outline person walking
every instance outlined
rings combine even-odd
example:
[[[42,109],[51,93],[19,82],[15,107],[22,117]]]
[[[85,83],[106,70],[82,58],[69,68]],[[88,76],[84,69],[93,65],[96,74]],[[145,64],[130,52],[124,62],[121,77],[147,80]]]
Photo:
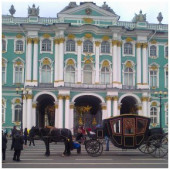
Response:
[[[6,134],[3,133],[3,130],[2,132],[2,154],[3,162],[2,160],[3,164],[5,162],[5,158],[7,145],[7,141]]]
[[[27,145],[27,141],[28,135],[27,128],[25,128],[24,131],[24,144]]]
[[[29,145],[30,147],[32,142],[33,146],[35,146],[34,139],[35,133],[34,135],[34,130],[31,130],[35,127],[32,127],[30,131],[29,132],[29,137],[30,143]]]
[[[104,151],[109,151],[109,136],[108,131],[106,125],[104,125],[103,128],[104,134],[106,145],[106,150]]]
[[[14,139],[14,135],[15,135],[17,131],[16,126],[14,126],[12,130],[11,137],[12,135],[12,140],[11,149],[12,151]]]
[[[21,150],[23,150],[23,146],[24,142],[22,132],[20,131],[21,132],[17,132],[14,137],[14,141],[13,145],[14,149],[14,153],[13,160],[16,161],[20,161]]]

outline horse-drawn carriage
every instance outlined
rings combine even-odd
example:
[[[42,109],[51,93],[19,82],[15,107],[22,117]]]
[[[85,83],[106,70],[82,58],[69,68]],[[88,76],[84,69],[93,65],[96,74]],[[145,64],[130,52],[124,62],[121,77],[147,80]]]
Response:
[[[98,156],[102,154],[103,149],[103,145],[104,133],[107,133],[109,138],[113,144],[114,145],[119,148],[126,149],[134,149],[138,148],[141,152],[150,154],[151,155],[155,157],[164,157],[168,152],[168,141],[167,134],[164,133],[162,129],[159,128],[149,129],[150,122],[150,118],[148,118],[143,116],[128,114],[126,115],[122,115],[105,119],[103,122],[103,127],[101,128],[97,128],[96,130],[96,134],[94,135],[89,135],[90,139],[85,141],[85,148],[87,152],[90,156]]]

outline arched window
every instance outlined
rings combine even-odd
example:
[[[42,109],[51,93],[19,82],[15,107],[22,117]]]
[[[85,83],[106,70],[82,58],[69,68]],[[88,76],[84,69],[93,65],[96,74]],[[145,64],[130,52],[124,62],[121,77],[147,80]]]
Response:
[[[110,84],[110,70],[108,66],[103,66],[101,69],[101,84]]]
[[[41,71],[41,83],[51,83],[51,67],[48,65],[43,65]]]
[[[66,51],[71,51],[69,52],[75,51],[75,41],[73,40],[67,40],[66,45]]]
[[[21,121],[21,117],[22,111],[21,105],[15,105],[14,112],[14,122],[20,122]]]
[[[2,51],[6,51],[6,41],[4,40],[2,40]]]
[[[168,57],[168,47],[165,47],[165,57]]]
[[[84,67],[84,78],[83,83],[88,84],[92,84],[92,66],[88,64],[87,63]]]
[[[17,40],[16,43],[16,50],[14,51],[23,51],[23,41],[21,40]]]
[[[157,56],[156,53],[156,46],[152,45],[150,48],[150,56]]]
[[[156,70],[150,70],[150,87],[158,87],[157,81],[158,83],[157,79],[158,81],[158,71]]]
[[[133,76],[134,72],[133,74],[133,69],[129,67],[127,67],[126,69],[125,67],[124,74],[124,85],[131,86],[133,86]]]
[[[47,39],[44,39],[42,42],[42,51],[51,51],[51,40]]]
[[[157,107],[151,107],[150,112],[151,123],[158,124],[158,111]]]
[[[86,40],[85,42],[84,40],[83,47],[83,52],[88,52],[92,53],[93,51],[93,44],[90,40]]]
[[[15,83],[23,83],[23,73],[24,69],[23,71],[23,65],[16,65],[14,66],[14,70],[15,74],[14,72],[15,79]]]
[[[75,67],[72,65],[68,65],[67,67],[66,65],[65,76],[65,82],[75,83]]]
[[[131,43],[125,43],[124,46],[124,54],[133,54],[133,47]]]
[[[110,43],[106,41],[103,41],[101,44],[101,53],[110,53]]]

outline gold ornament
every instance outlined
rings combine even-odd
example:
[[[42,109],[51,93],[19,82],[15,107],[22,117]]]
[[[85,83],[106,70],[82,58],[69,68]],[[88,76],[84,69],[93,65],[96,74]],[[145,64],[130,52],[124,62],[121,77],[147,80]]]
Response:
[[[64,97],[66,98],[64,99],[69,100],[70,98],[70,96],[68,95]]]
[[[43,34],[43,38],[46,38],[47,39],[51,37],[49,34]]]
[[[16,103],[20,103],[20,99],[16,99],[15,102]]]
[[[68,34],[67,38],[68,36],[68,39],[74,39],[75,37],[75,35],[73,34]]]
[[[58,109],[58,104],[55,104],[55,109]]]
[[[92,38],[92,34],[88,33],[86,33],[85,36],[85,38]]]
[[[153,70],[158,70],[158,67],[156,65],[152,65],[150,68]]]
[[[132,63],[129,61],[127,61],[125,65],[127,69],[128,68],[132,68]]]
[[[27,43],[29,43],[27,44],[32,43],[32,38],[27,38]]]
[[[136,43],[136,47],[139,48],[141,48],[142,44],[143,43]]]
[[[147,48],[148,44],[147,43],[143,43],[142,46],[143,48]]]
[[[111,96],[106,96],[106,101],[107,101],[111,100]]]
[[[93,21],[93,19],[91,18],[83,18],[84,22],[87,23],[92,23]]]
[[[85,64],[91,64],[91,60],[89,59],[88,58],[85,62]]]
[[[39,38],[34,38],[33,40],[34,44],[38,44],[39,40]]]
[[[109,62],[106,60],[102,63],[102,67],[108,67],[109,66]]]
[[[16,61],[15,64],[19,66],[19,65],[23,65],[24,64],[20,61]]]
[[[100,107],[103,109],[101,110],[107,110],[107,107],[105,106]]]
[[[54,39],[54,44],[59,44],[59,39]]]
[[[72,104],[70,104],[70,109],[74,109],[74,105]]]
[[[67,65],[74,65],[74,61],[71,59],[70,58],[67,62]]]
[[[149,101],[149,97],[142,97],[141,99],[142,103],[144,101]]]
[[[151,44],[157,44],[157,41],[155,40],[153,40],[152,39]]]
[[[118,108],[119,111],[121,109],[121,105],[119,105]]]
[[[33,95],[31,94],[27,94],[26,97],[28,99],[32,99],[33,97]]]
[[[94,116],[92,123],[93,126],[94,124],[94,127],[97,123],[96,119],[95,118]]]
[[[44,64],[42,65],[50,65],[50,62],[48,58],[45,58],[42,63]]]
[[[81,127],[83,124],[82,118],[80,117],[78,122]]]
[[[116,46],[118,42],[118,40],[112,40],[112,46]]]
[[[64,98],[62,95],[58,95],[58,100],[60,100]]]
[[[134,40],[130,37],[127,37],[126,40],[126,42],[130,42]]]
[[[122,42],[120,41],[118,41],[117,44],[118,47],[121,47],[122,46]]]
[[[98,48],[99,46],[101,43],[102,42],[96,41],[95,40],[95,44]]]
[[[113,101],[118,101],[118,96],[114,96],[112,97]]]
[[[103,36],[102,39],[104,41],[108,41],[109,40],[109,36]]]
[[[78,46],[81,46],[82,42],[81,40],[78,40],[77,43]]]
[[[36,105],[38,104],[34,103],[32,104],[32,108],[36,108],[38,106]]]
[[[59,43],[64,43],[65,39],[63,38],[59,38]]]
[[[16,38],[22,38],[24,36],[20,34],[18,34],[17,33]]]
[[[151,106],[157,106],[157,103],[156,102],[152,102]]]

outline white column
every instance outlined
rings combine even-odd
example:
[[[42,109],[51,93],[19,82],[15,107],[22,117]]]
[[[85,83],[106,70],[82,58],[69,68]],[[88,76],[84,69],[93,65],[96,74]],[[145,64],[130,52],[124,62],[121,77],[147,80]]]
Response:
[[[106,98],[107,112],[107,118],[111,117],[111,98],[112,97],[108,96]]]
[[[69,128],[71,131],[73,135],[74,131],[74,103],[70,103],[70,113],[69,111],[70,116],[70,120],[69,123],[70,121],[70,126],[69,127],[71,128]]]
[[[138,115],[143,115],[142,112],[142,104],[138,104],[137,109],[138,107]]]
[[[59,62],[58,60],[59,64],[59,77],[58,84],[59,86],[63,86],[64,84],[64,75],[63,77],[64,71],[64,38],[60,38],[59,41]]]
[[[26,105],[27,105],[26,101],[26,97],[23,97],[23,116],[22,114],[23,122],[23,129],[27,128],[27,109]]]
[[[70,108],[70,96],[65,96],[65,128],[70,129],[70,120],[71,122],[70,116],[70,112],[69,114]]]
[[[32,126],[36,126],[36,110],[37,104],[36,103],[32,103]]]
[[[58,128],[58,126],[59,120],[58,122],[59,118],[59,116],[58,112],[59,114],[58,109],[58,102],[55,102],[55,121],[54,125],[55,123],[55,128]]]
[[[113,116],[118,116],[118,96],[113,96]]]
[[[147,43],[144,43],[143,46],[143,85],[148,85],[148,68],[147,53]]]
[[[118,70],[117,68],[118,71],[117,76],[117,80],[121,85],[121,47],[122,43],[119,41],[118,40],[117,49],[117,62],[118,68],[117,66]]]
[[[32,127],[32,96],[33,95],[29,94],[27,96],[27,129],[31,129]]]
[[[39,42],[38,38],[35,38],[33,39],[34,43],[34,47],[33,62],[33,85],[37,86],[38,85],[38,81],[37,76],[38,78],[38,40]]]
[[[58,128],[63,128],[63,96],[59,95],[58,98]]]
[[[139,88],[139,85],[141,85],[141,45],[143,44],[140,43],[136,43],[137,53],[137,84]]]
[[[27,47],[26,62],[26,85],[33,85],[31,84],[31,80],[32,66],[32,38],[28,38],[27,41]]]
[[[142,98],[142,115],[145,116],[149,116],[147,115],[148,113],[148,100],[149,98],[145,96],[143,97]]]
[[[83,41],[79,40],[77,42],[77,84],[81,84],[82,80],[81,71],[81,49],[82,45],[81,47],[82,43],[82,42]]]
[[[102,113],[102,120],[106,119],[107,117],[107,108],[106,103],[102,103],[101,105]]]
[[[95,84],[99,84],[99,57],[100,51],[99,50],[100,42],[98,41],[95,42],[95,48],[96,46],[95,50],[96,48],[95,55],[95,70],[96,68],[95,77]]]
[[[54,41],[55,47],[55,61],[54,65],[55,63],[54,74],[54,87],[57,87],[58,80],[59,78],[59,39],[55,39]]]
[[[113,45],[112,50],[112,69],[113,83],[113,87],[117,87],[118,85],[117,76],[118,72],[117,69],[118,71],[117,67],[118,63],[117,62],[117,43],[118,41],[117,40],[113,40],[112,43],[112,47]]]

